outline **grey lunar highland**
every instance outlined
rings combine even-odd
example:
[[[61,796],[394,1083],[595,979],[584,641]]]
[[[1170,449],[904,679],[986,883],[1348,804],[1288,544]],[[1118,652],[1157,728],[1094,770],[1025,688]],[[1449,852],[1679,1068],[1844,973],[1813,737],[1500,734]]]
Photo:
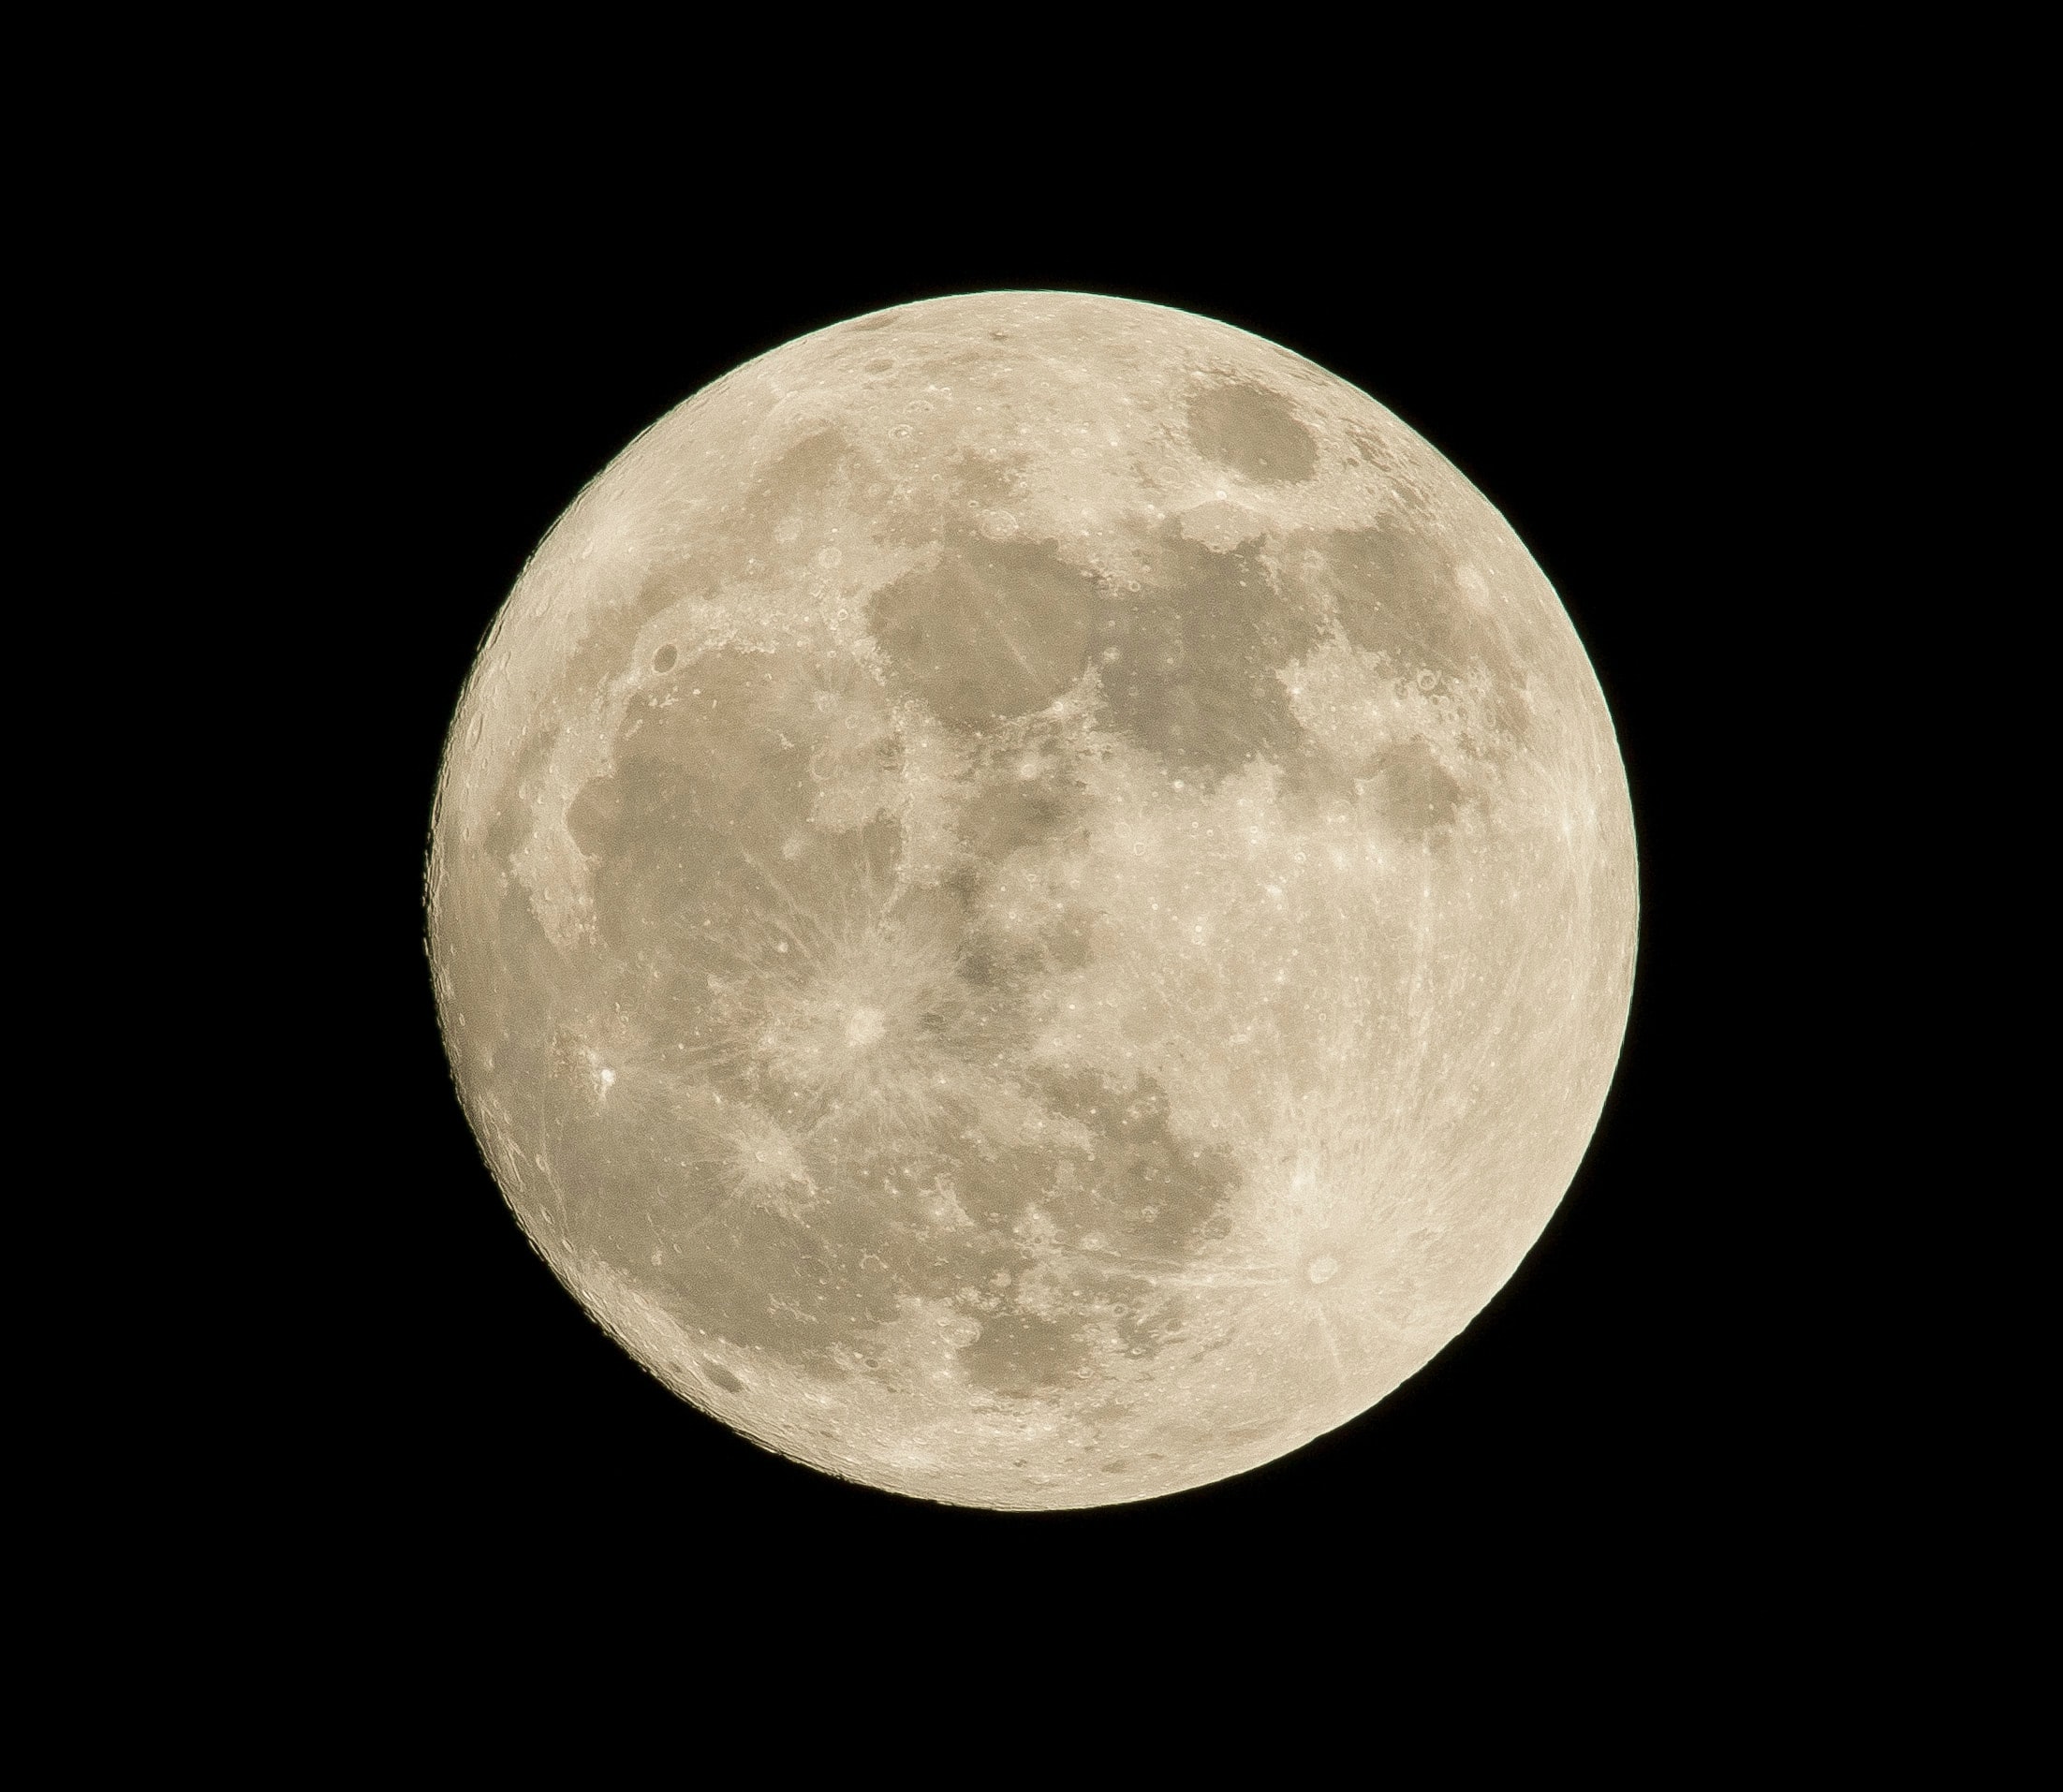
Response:
[[[1360,390],[1268,342],[1188,314],[1105,297],[1000,292],[915,304],[818,331],[736,370],[659,420],[578,497],[527,566],[478,659],[447,745],[428,871],[431,958],[445,1036],[466,1112],[508,1203],[552,1270],[636,1359],[689,1402],[772,1449],[840,1476],[938,1501],[1009,1509],[1099,1506],[1191,1488],[1267,1462],[1363,1412],[1434,1357],[1505,1283],[1561,1199],[1595,1126],[1622,1041],[1635,950],[1636,861],[1627,785],[1602,693],[1557,597],[1497,511],[1426,443]]]

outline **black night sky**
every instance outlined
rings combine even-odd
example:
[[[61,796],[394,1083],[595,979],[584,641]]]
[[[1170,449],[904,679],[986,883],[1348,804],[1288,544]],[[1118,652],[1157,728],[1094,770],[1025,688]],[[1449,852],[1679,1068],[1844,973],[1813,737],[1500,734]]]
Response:
[[[1719,1574],[1740,1517],[1781,1482],[1761,1388],[1781,1301],[1737,1273],[1767,1243],[1743,1234],[1742,1118],[1762,1105],[1729,932],[1760,900],[1733,857],[1755,806],[1731,774],[1730,742],[1766,724],[1753,693],[1719,703],[1714,656],[1738,665],[1723,622],[1759,573],[1727,463],[1756,371],[1726,336],[1718,274],[1686,240],[1631,210],[1577,230],[1528,199],[1522,217],[1480,228],[1391,214],[1377,240],[1292,218],[1224,235],[1071,224],[1055,210],[1019,229],[920,229],[841,213],[805,234],[698,218],[678,238],[523,222],[355,219],[323,253],[322,329],[298,350],[334,411],[342,453],[318,555],[361,618],[351,649],[355,926],[332,1034],[345,1056],[343,1112],[314,1117],[300,1149],[323,1216],[327,1394],[310,1434],[309,1552],[340,1552],[405,1579],[477,1572],[696,1589],[696,1598],[878,1601],[896,1586],[1237,1583],[1252,1600],[1303,1599],[1316,1577],[1372,1614],[1451,1586],[1468,1598],[1651,1591]],[[529,551],[572,496],[644,425],[738,362],[824,324],[895,302],[987,287],[1100,291],[1196,310],[1283,344],[1369,391],[1443,451],[1507,516],[1564,598],[1612,706],[1631,781],[1643,868],[1643,933],[1630,1029],[1616,1082],[1587,1159],[1547,1234],[1493,1304],[1422,1373],[1360,1420],[1258,1472],[1171,1500],[1083,1513],[1016,1517],[936,1507],[841,1484],[768,1455],[679,1402],[605,1337],[528,1249],[477,1153],[444,1065],[421,947],[420,871],[442,736],[477,644]]]

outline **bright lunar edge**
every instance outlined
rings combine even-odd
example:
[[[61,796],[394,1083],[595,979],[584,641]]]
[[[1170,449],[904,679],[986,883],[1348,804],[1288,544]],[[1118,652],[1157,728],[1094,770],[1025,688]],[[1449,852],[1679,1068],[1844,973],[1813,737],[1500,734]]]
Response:
[[[1493,1297],[1543,1229],[1596,1127],[1628,1016],[1636,933],[1636,859],[1627,783],[1602,693],[1558,598],[1498,512],[1424,441],[1360,390],[1267,341],[1177,310],[1076,293],[986,293],[894,308],[799,339],[716,381],[639,436],[570,507],[525,568],[477,660],[445,751],[428,870],[430,954],[446,1044],[472,1127],[529,1240],[591,1314],[667,1387],[765,1447],[839,1476],[936,1501],[1002,1508],[1085,1507],[1191,1489],[1272,1460],[1363,1412],[1428,1361]]]

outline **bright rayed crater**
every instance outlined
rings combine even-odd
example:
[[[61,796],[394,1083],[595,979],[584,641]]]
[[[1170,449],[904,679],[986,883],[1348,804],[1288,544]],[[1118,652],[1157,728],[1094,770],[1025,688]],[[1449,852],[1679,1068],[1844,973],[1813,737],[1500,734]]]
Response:
[[[465,690],[445,761],[430,866],[431,955],[445,1035],[466,1110],[503,1191],[541,1256],[623,1346],[685,1399],[776,1451],[835,1475],[942,1502],[1034,1509],[1141,1500],[1251,1468],[1361,1413],[1431,1359],[1505,1283],[1563,1195],[1595,1125],[1620,1046],[1634,959],[1636,864],[1626,781],[1601,692],[1556,596],[1499,514],[1424,442],[1361,391],[1274,345],[1192,315],[1103,297],[1003,292],[920,303],[823,330],[743,367],[673,411],[626,449],[560,520],[510,595]]]

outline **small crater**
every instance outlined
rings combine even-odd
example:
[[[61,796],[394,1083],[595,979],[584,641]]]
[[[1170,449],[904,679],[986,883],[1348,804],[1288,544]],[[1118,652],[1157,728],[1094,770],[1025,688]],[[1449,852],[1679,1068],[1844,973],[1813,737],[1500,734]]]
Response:
[[[674,644],[668,643],[658,648],[651,661],[654,671],[664,673],[669,670],[678,662],[678,651]]]
[[[1336,1259],[1329,1256],[1319,1256],[1309,1262],[1305,1272],[1308,1280],[1315,1285],[1320,1285],[1332,1279],[1338,1271],[1340,1267]]]
[[[700,1366],[705,1378],[715,1387],[727,1392],[734,1393],[743,1392],[744,1383],[725,1367],[704,1360]]]

